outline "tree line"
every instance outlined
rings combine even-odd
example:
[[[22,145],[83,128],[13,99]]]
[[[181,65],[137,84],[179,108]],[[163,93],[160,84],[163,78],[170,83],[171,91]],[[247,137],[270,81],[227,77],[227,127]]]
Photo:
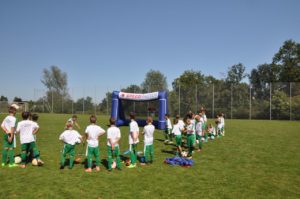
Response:
[[[178,77],[172,81],[172,88],[168,88],[167,77],[159,71],[155,70],[151,70],[146,73],[144,80],[140,85],[133,84],[121,89],[121,91],[135,93],[145,93],[163,90],[169,91],[169,110],[170,114],[176,114],[180,113],[182,115],[191,110],[196,111],[201,107],[205,107],[209,117],[213,117],[220,112],[224,112],[227,118],[247,118],[268,119],[271,111],[271,119],[300,119],[300,114],[295,110],[300,110],[300,44],[292,40],[286,40],[275,54],[271,63],[264,63],[259,65],[251,70],[250,75],[245,72],[245,67],[243,63],[238,63],[229,67],[224,78],[218,79],[212,76],[203,74],[200,70],[186,70]],[[52,66],[48,69],[44,69],[41,81],[47,90],[45,96],[35,101],[30,101],[30,108],[38,112],[75,113],[90,113],[99,112],[102,114],[110,113],[111,99],[112,93],[109,91],[99,104],[94,103],[92,97],[79,98],[75,101],[71,99],[68,91],[67,74],[61,70],[56,66]],[[159,108],[157,102],[140,103],[135,103],[128,101],[123,101],[123,107],[125,107],[125,112],[134,111],[144,116],[149,110],[149,108],[155,109]],[[6,96],[1,96],[1,101],[7,101]]]

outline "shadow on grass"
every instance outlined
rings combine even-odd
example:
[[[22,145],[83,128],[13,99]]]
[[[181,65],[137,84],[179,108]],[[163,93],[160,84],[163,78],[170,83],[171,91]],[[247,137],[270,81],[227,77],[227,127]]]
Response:
[[[175,155],[176,155],[176,147],[175,149],[173,148],[172,150],[168,150],[162,149],[161,152],[164,153]]]

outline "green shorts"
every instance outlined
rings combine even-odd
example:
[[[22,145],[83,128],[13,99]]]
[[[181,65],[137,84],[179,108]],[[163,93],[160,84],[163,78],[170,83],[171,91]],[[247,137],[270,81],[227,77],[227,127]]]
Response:
[[[196,140],[201,141],[202,136],[197,134],[196,135]]]
[[[187,144],[188,148],[193,147],[195,144],[195,135],[193,134],[187,134]]]
[[[166,128],[165,130],[165,134],[171,134],[171,130],[173,129]]]
[[[8,134],[4,134],[3,139],[3,148],[14,148],[14,140],[13,138],[12,142],[8,142],[8,139],[10,135]]]
[[[182,145],[182,136],[180,135],[176,135],[175,139],[176,141],[176,146],[178,147]]]

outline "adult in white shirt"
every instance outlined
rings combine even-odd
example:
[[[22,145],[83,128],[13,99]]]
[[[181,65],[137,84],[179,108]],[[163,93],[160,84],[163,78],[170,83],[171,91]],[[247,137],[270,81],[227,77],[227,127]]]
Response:
[[[97,124],[96,126],[97,118],[95,115],[91,115],[90,118],[90,125],[86,127],[85,133],[87,142],[87,159],[88,167],[86,170],[86,172],[91,172],[92,170],[92,164],[93,156],[94,156],[96,161],[96,165],[95,169],[96,171],[100,171],[100,161],[99,142],[98,140],[100,136],[102,136],[105,132],[106,131],[99,126]]]

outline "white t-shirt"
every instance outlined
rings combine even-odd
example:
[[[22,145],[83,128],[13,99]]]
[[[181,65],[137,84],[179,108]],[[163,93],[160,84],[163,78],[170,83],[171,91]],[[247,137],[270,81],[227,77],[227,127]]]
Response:
[[[112,142],[116,143],[117,140],[121,138],[121,133],[119,128],[115,126],[111,126],[111,127],[107,129],[107,145],[110,146],[111,146],[110,141],[109,143],[109,139],[112,139]],[[119,146],[119,144],[115,144],[115,146]]]
[[[195,128],[193,123],[190,124],[186,126],[188,127],[186,127],[188,131],[187,130],[187,134],[195,134]]]
[[[32,121],[28,120],[24,120],[20,122],[19,122],[17,126],[16,132],[19,133],[20,133],[20,143],[23,144],[34,142],[35,142],[35,137],[34,139],[33,131],[38,128],[38,125]]]
[[[66,143],[72,145],[76,145],[74,144],[79,143],[82,141],[80,140],[82,136],[75,130],[66,130],[59,136],[59,140],[61,140]]]
[[[10,116],[6,116],[1,125],[3,127],[7,130],[9,131],[10,134],[11,128],[14,128],[16,125],[16,118],[14,116],[8,115]]]
[[[217,121],[218,121],[217,128],[220,129],[224,126],[223,125],[221,121],[221,118],[219,117],[218,116]]]
[[[144,144],[147,145],[152,145],[153,143],[153,137],[155,129],[154,125],[150,124],[149,124],[145,126],[143,131],[144,135]]]
[[[98,137],[101,135],[103,135],[105,132],[106,131],[99,126],[94,124],[92,124],[88,126],[87,127],[85,131],[85,132],[88,136],[87,142],[89,147],[98,147],[99,145]]]
[[[132,120],[130,123],[129,128],[130,126],[129,139],[129,144],[136,144],[139,142],[139,138],[137,138],[136,142],[134,143],[131,135],[133,133],[131,132],[136,132],[138,137],[139,134],[139,129],[138,125],[136,121]]]
[[[39,126],[37,122],[33,121],[32,121],[34,124],[34,126],[35,124],[38,129],[39,127]],[[34,136],[35,142],[37,140],[36,135],[37,134],[32,135]]]
[[[220,122],[221,120],[222,127],[225,127],[225,121],[224,117],[220,117]]]
[[[205,124],[207,121],[207,119],[206,114],[203,114],[202,117],[204,121]]]
[[[213,128],[208,128],[208,133],[211,134],[216,135],[216,133],[215,128],[211,127]]]
[[[196,123],[196,131],[197,135],[202,135],[203,129],[202,130],[203,126],[203,119],[201,118],[199,122]]]
[[[183,130],[185,125],[186,124],[182,121],[184,120],[178,120],[178,124],[179,124],[181,130]]]
[[[179,135],[183,134],[181,133],[183,129],[179,123],[173,125],[172,133],[175,135]]]
[[[166,128],[168,129],[172,129],[172,125],[170,119],[167,119],[166,122]]]

